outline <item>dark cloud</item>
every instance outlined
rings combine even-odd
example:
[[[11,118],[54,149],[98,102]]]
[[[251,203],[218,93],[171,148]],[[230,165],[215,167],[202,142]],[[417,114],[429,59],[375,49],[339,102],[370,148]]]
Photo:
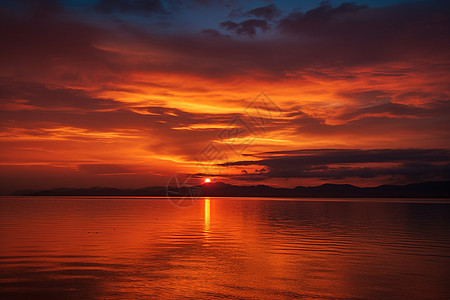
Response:
[[[265,6],[256,8],[248,11],[247,14],[253,16],[257,18],[271,20],[281,15],[281,10],[280,10],[273,4],[272,4]]]
[[[230,18],[238,19],[241,18],[253,18],[264,19],[270,21],[280,16],[282,12],[281,10],[277,8],[275,4],[270,4],[270,5],[259,7],[249,10],[244,11],[243,7],[235,8],[233,9],[229,15]]]
[[[319,76],[323,78],[338,77],[352,79],[355,75],[350,72],[344,73],[347,68],[378,65],[385,63],[390,63],[393,68],[374,72],[370,75],[377,78],[401,78],[412,72],[423,72],[425,68],[431,70],[437,66],[417,66],[413,68],[409,65],[419,61],[426,63],[438,63],[442,69],[446,67],[440,63],[449,59],[450,43],[444,36],[450,35],[450,22],[448,4],[442,1],[431,2],[408,3],[380,8],[365,8],[349,4],[333,8],[327,5],[303,14],[292,14],[278,22],[278,29],[282,34],[275,39],[266,41],[258,40],[235,41],[231,40],[221,45],[212,45],[205,41],[187,41],[184,50],[191,48],[196,53],[203,53],[212,58],[216,58],[218,54],[227,53],[226,58],[222,54],[221,61],[240,59],[240,67],[231,63],[221,64],[221,72],[228,66],[236,72],[243,67],[260,70],[267,74],[278,76],[294,70],[301,74]],[[222,22],[221,27],[231,32],[254,35],[260,28],[251,23],[247,24],[235,21]],[[262,28],[268,28],[271,24],[261,23]],[[316,73],[311,75],[312,70]]]
[[[294,162],[298,165],[322,165],[336,163],[343,164],[341,163],[394,162],[403,162],[418,161],[435,162],[450,161],[450,150],[446,149],[377,149],[371,150],[349,149],[308,149],[306,150],[276,151],[265,152],[253,155],[258,158],[263,158],[263,161],[271,163],[272,162],[291,164],[289,163]],[[249,165],[258,161],[243,161],[228,163],[228,165]]]
[[[435,137],[440,136],[446,132],[445,124],[448,122],[448,117],[441,113],[439,117],[418,118],[404,117],[394,117],[382,115],[369,115],[339,124],[330,124],[324,119],[312,117],[307,115],[298,117],[292,120],[290,124],[294,125],[297,133],[305,137],[316,137],[321,136],[322,138],[331,137],[338,137],[350,139],[359,137],[359,140],[364,140],[365,137],[377,138],[381,140],[389,141],[391,136],[398,134],[401,135],[407,133],[411,133],[411,139],[414,139],[414,136],[419,136],[429,135],[430,141]],[[441,145],[446,147],[448,144],[445,140],[441,140]]]
[[[218,4],[227,7],[229,7],[235,4],[235,1],[233,0],[173,0],[171,1],[188,2],[195,3],[200,5],[207,6],[212,6],[212,5],[217,3]]]
[[[219,25],[223,28],[227,30],[234,30],[238,28],[239,26],[239,24],[232,21],[225,21],[227,22],[223,22]]]
[[[416,119],[418,123],[426,119],[437,118],[441,116],[450,114],[450,100],[438,100],[440,101],[429,102],[419,106],[409,105],[398,103],[394,103],[390,102],[362,108],[347,112],[339,116],[340,119],[347,120],[359,117],[379,115],[386,115],[394,118],[405,117],[410,117]]]
[[[227,30],[232,31],[238,34],[239,35],[244,35],[253,36],[257,33],[257,29],[259,29],[263,31],[267,31],[270,28],[267,22],[267,21],[259,19],[249,19],[238,23],[234,23],[236,22],[230,21],[223,22],[219,25],[223,28]]]
[[[225,35],[218,31],[219,30],[211,29],[204,29],[206,30],[202,30],[202,33],[209,36],[219,38],[226,37],[230,37],[227,35]]]
[[[132,12],[155,13],[165,13],[164,8],[160,0],[100,0],[96,7],[97,11],[108,14],[118,12],[125,13]]]
[[[293,12],[279,22],[279,26],[282,31],[289,33],[306,32],[312,29],[325,29],[325,26],[329,26],[333,21],[340,21],[336,19],[342,15],[357,12],[367,8],[367,6],[362,6],[352,3],[344,3],[337,7],[332,7],[328,1],[323,1],[319,7],[312,9],[304,13],[300,12]]]
[[[378,149],[370,150],[348,149],[314,149],[312,150],[303,150],[268,152],[254,155],[259,159],[226,163],[222,166],[251,166],[256,165],[265,166],[269,171],[262,176],[259,172],[256,177],[261,180],[269,178],[316,178],[326,180],[332,179],[367,178],[383,177],[388,176],[404,182],[431,180],[448,180],[450,176],[450,150],[446,149]],[[244,174],[249,177],[252,174]],[[389,163],[394,165],[385,166]]]
[[[346,98],[354,100],[358,102],[362,102],[366,104],[377,104],[389,102],[392,100],[392,94],[385,90],[371,90],[365,91],[351,90],[352,91],[341,92],[339,95],[346,97]]]
[[[308,47],[315,43],[317,54],[324,59],[342,60],[358,64],[387,62],[402,59],[437,56],[447,59],[450,46],[449,40],[443,36],[450,35],[450,6],[448,0],[423,2],[405,3],[379,8],[369,8],[347,3],[334,7],[327,3],[323,3],[320,7],[310,10],[305,13],[294,12],[279,21],[278,28],[283,33],[300,38],[308,37],[311,39]],[[326,54],[319,49],[328,49]],[[351,58],[344,53],[351,54]],[[402,74],[393,74],[399,76]]]
[[[343,114],[338,117],[341,119],[347,120],[362,116],[369,115],[379,115],[388,114],[391,116],[409,116],[417,118],[422,117],[429,117],[433,115],[433,113],[430,109],[409,105],[394,103],[389,102],[378,105],[368,107],[359,109],[349,112]]]

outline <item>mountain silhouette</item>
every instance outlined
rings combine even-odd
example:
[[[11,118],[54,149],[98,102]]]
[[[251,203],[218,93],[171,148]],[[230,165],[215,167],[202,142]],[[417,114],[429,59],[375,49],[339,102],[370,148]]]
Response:
[[[222,182],[208,183],[193,187],[182,187],[177,189],[172,195],[188,195],[194,188],[197,193],[200,189],[202,196],[233,197],[277,197],[312,198],[316,197],[333,198],[450,198],[450,181],[441,181],[437,182],[432,182],[418,183],[403,185],[383,185],[375,187],[359,187],[348,184],[324,184],[319,186],[309,187],[298,186],[292,189],[288,188],[276,188],[265,185],[242,186],[227,184]],[[101,187],[81,188],[60,188],[38,191],[17,191],[12,195],[33,196],[167,196],[167,187],[156,186],[137,189],[125,189]]]

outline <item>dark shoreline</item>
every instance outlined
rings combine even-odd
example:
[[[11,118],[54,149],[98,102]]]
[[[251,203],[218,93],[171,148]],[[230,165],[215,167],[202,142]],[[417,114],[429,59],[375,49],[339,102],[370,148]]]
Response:
[[[430,182],[401,185],[383,185],[375,187],[361,187],[345,184],[328,184],[312,187],[307,187],[299,186],[293,189],[285,188],[276,188],[264,185],[248,186],[239,186],[226,184],[221,182],[204,184],[199,186],[177,188],[170,188],[171,196],[189,196],[194,191],[204,197],[274,197],[293,198],[450,198],[450,181],[440,181],[438,182]],[[84,188],[60,188],[48,190],[36,191],[18,191],[12,194],[12,196],[167,196],[167,187],[149,187],[138,189],[124,189],[100,187]]]

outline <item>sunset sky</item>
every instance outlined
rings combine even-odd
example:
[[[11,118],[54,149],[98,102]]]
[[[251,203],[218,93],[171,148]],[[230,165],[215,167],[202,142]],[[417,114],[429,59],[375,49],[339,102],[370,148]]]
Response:
[[[100,186],[127,188],[166,185],[170,177],[178,173],[241,185],[258,184],[287,187],[340,183],[370,186],[442,180],[450,180],[450,5],[448,1],[328,1],[274,1],[156,0],[10,1],[0,0],[0,157],[0,193],[8,194],[16,190]]]

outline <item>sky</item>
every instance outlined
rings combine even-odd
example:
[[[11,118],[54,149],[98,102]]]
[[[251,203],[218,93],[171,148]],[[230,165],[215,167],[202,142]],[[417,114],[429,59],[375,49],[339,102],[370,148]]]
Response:
[[[9,194],[16,190],[103,186],[125,188],[166,185],[176,173],[200,181],[206,178],[238,185],[262,184],[279,187],[311,186],[330,183],[376,186],[382,184],[402,184],[450,179],[450,110],[449,93],[450,71],[450,6],[448,1],[310,1],[144,0],[16,1],[0,0],[0,194]]]

